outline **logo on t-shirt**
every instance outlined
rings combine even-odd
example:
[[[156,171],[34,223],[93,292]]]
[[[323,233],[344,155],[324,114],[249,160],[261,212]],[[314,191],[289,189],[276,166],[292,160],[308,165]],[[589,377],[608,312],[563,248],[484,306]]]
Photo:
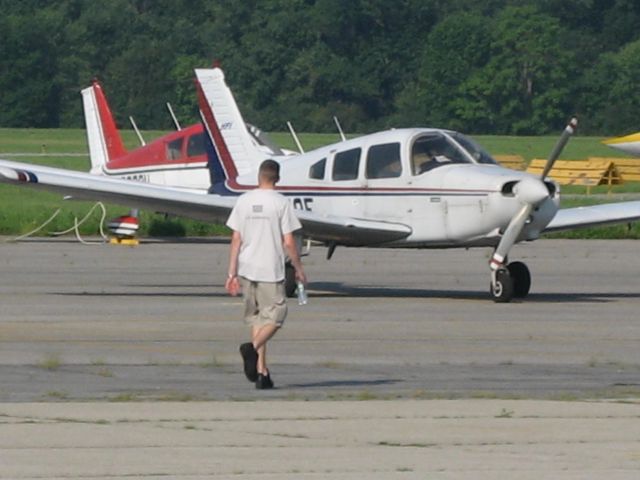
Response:
[[[263,211],[263,205],[253,205],[252,208],[253,213],[262,213]]]

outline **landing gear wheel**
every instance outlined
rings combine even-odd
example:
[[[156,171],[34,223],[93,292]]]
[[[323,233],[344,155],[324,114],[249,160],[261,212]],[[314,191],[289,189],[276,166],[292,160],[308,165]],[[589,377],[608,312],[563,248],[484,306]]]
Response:
[[[508,269],[500,268],[495,274],[495,284],[492,282],[490,286],[490,293],[496,303],[506,303],[511,301],[514,291],[514,284]]]
[[[286,296],[290,298],[294,297],[296,294],[297,283],[296,285],[295,271],[294,267],[289,263],[285,263],[285,279],[284,283]]]
[[[523,262],[513,262],[508,265],[507,268],[512,279],[513,285],[513,297],[518,298],[523,298],[527,296],[529,292],[531,284],[531,276],[528,267]]]

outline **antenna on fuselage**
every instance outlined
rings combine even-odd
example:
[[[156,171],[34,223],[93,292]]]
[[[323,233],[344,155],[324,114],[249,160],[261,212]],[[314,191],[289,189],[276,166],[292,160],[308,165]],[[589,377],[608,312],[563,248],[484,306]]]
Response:
[[[181,126],[178,121],[169,102],[166,103],[167,109],[168,109],[173,121],[176,128],[179,132],[181,130]]]
[[[342,141],[346,141],[346,138],[344,134],[339,121],[337,117],[335,115],[333,118],[338,130],[341,137]]]
[[[129,119],[132,126],[134,130],[137,135],[142,146],[144,146],[147,144],[146,143],[141,134],[132,116],[129,116]]]
[[[292,135],[300,153],[305,153],[303,148],[296,134],[290,121],[287,121],[287,125]]]

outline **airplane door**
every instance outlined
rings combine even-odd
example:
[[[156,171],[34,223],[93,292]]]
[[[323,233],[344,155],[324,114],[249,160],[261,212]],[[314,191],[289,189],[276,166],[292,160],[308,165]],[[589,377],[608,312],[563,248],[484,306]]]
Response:
[[[437,147],[445,140],[441,134],[436,133],[420,134],[413,140],[409,157],[409,186],[414,195],[406,197],[406,202],[409,212],[407,216],[413,230],[413,239],[422,241],[426,244],[443,244],[447,242],[446,220],[448,209],[448,198],[443,187],[442,178],[438,166],[446,164],[440,161],[438,155],[442,149]]]
[[[401,144],[397,142],[373,145],[367,150],[364,170],[364,183],[366,192],[364,198],[364,210],[366,218],[375,218],[380,220],[403,221],[409,212],[408,204],[403,201],[403,196],[408,182],[408,178],[403,168],[401,156]]]
[[[333,196],[330,198],[328,207],[330,211],[339,212],[340,215],[361,217],[363,210],[363,196],[364,186],[360,172],[361,168],[361,161],[362,149],[359,147],[337,152],[333,155],[333,159],[331,169],[331,184],[333,188]]]

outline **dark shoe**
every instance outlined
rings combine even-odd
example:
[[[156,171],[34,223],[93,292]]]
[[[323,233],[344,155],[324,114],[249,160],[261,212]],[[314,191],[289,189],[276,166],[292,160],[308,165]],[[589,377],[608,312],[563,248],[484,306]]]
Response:
[[[247,378],[251,382],[256,382],[258,378],[257,365],[258,358],[258,354],[254,347],[252,343],[244,343],[240,345],[240,352],[243,358],[244,364],[244,372]]]
[[[256,389],[272,389],[274,386],[273,382],[270,377],[269,373],[265,374],[267,375],[259,374],[255,384],[256,385]]]

